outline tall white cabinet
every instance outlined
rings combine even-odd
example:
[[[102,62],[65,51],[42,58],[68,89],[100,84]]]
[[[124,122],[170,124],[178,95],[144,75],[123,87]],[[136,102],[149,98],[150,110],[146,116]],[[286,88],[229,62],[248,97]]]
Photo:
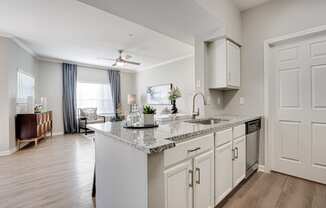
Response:
[[[207,69],[208,87],[211,89],[240,89],[240,61],[241,55],[240,50],[240,46],[231,41],[227,39],[220,39],[214,41],[207,44]]]
[[[215,199],[215,205],[221,202],[245,177],[246,173],[246,153],[245,126],[241,125],[236,127],[225,130],[220,132],[216,132],[215,141]]]

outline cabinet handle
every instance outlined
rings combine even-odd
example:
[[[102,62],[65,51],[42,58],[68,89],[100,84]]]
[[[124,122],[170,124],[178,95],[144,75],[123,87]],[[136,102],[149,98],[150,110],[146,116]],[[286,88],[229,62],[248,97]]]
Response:
[[[228,80],[230,83],[231,79],[231,72],[228,72]]]
[[[189,174],[190,180],[189,187],[192,188],[193,186],[193,171],[191,170],[189,170]]]
[[[189,153],[191,153],[197,151],[201,149],[202,148],[198,147],[197,148],[189,150],[186,151]]]
[[[196,168],[197,177],[196,184],[200,184],[200,177],[201,179],[200,174],[200,169],[198,168]]]
[[[235,149],[232,149],[232,160],[235,160]]]
[[[235,150],[236,154],[235,158],[238,159],[238,147],[236,147]]]

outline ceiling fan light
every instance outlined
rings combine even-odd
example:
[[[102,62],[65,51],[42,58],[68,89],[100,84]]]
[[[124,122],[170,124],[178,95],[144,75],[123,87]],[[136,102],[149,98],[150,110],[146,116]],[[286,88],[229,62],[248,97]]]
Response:
[[[115,64],[119,67],[121,67],[125,65],[123,62],[118,62]]]

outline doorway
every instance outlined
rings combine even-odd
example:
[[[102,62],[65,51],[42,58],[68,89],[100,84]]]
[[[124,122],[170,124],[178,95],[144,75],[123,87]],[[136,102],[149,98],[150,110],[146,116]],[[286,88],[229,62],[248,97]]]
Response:
[[[269,146],[271,147],[270,158],[271,163],[270,166],[271,170],[315,181],[326,184],[326,33],[320,32],[313,34],[299,36],[278,42],[270,46],[268,88],[269,135]]]

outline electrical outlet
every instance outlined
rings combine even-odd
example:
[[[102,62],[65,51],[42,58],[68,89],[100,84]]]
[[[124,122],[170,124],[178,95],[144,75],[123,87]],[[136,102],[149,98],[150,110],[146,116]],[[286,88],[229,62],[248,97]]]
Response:
[[[217,104],[220,105],[221,103],[221,98],[219,96],[217,99]]]
[[[244,97],[240,97],[240,105],[244,105],[245,103],[245,98]]]
[[[196,87],[199,88],[201,87],[201,83],[200,80],[197,80],[196,83]]]

